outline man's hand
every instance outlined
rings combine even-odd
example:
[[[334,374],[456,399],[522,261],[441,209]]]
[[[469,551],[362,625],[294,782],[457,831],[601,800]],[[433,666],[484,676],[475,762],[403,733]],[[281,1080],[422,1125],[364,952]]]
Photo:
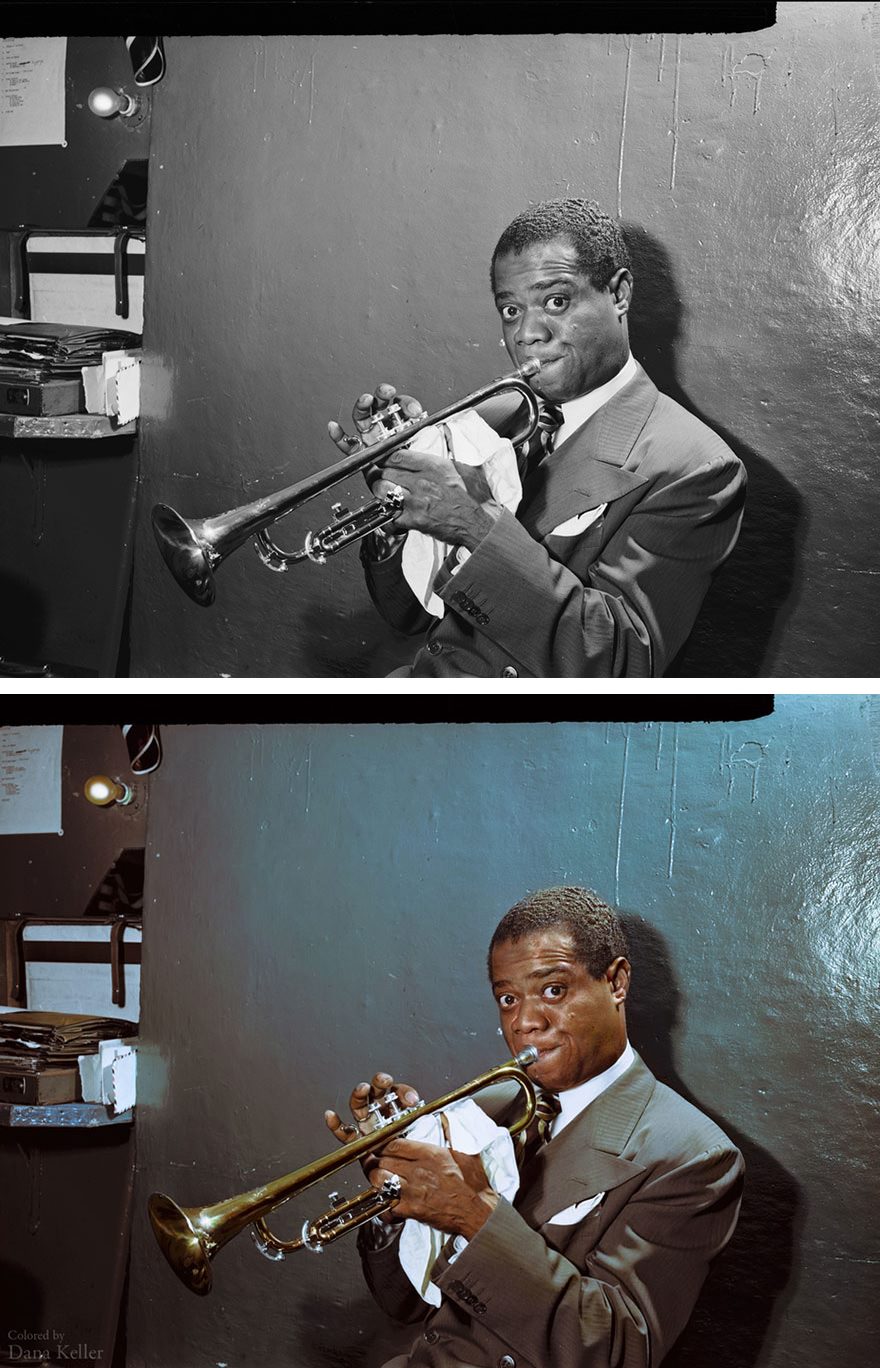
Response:
[[[477,467],[459,465],[449,458],[418,451],[417,447],[392,452],[381,464],[367,467],[363,473],[374,496],[383,500],[393,491],[403,492],[404,506],[389,525],[385,535],[393,548],[408,530],[417,529],[437,538],[472,550],[491,528],[502,510],[491,502],[491,493],[483,471]],[[387,435],[375,420],[392,403],[398,403],[405,417],[415,417],[423,412],[422,405],[413,397],[401,394],[389,383],[382,383],[373,392],[361,395],[354,407],[352,418],[359,437],[347,436],[339,424],[333,421],[328,424],[329,435],[341,452],[349,454],[361,440],[369,446]]]
[[[377,386],[375,392],[362,394],[354,405],[351,418],[359,437],[348,436],[338,422],[331,421],[327,424],[330,438],[343,454],[349,454],[361,441],[366,445],[375,444],[389,434],[377,420],[393,402],[401,408],[401,416],[407,419],[418,417],[424,412],[422,404],[410,395],[398,394],[395,386],[386,381]]]
[[[352,1090],[348,1104],[355,1123],[345,1122],[333,1109],[324,1112],[325,1124],[337,1140],[344,1145],[361,1137],[358,1123],[367,1117],[369,1103],[382,1101],[391,1090],[395,1091],[401,1106],[408,1107],[416,1105],[420,1100],[417,1090],[407,1083],[396,1083],[389,1073],[381,1071],[374,1075],[371,1083],[361,1083]],[[376,1153],[370,1152],[359,1160],[364,1173],[371,1178],[379,1161]],[[385,1219],[392,1221],[398,1219],[393,1211],[386,1214]]]
[[[459,466],[450,458],[408,448],[393,452],[384,462],[380,471],[370,471],[379,477],[373,480],[372,489],[375,497],[384,498],[394,489],[403,490],[404,502],[392,525],[395,530],[417,529],[441,540],[473,550],[492,527],[501,510],[499,506],[484,503],[470,493]],[[484,476],[468,476],[473,487],[488,493]]]
[[[461,1234],[470,1240],[491,1215],[499,1197],[489,1187],[479,1156],[467,1155],[442,1147],[404,1139],[393,1139],[381,1149],[377,1166],[369,1173],[371,1183],[378,1188],[393,1173],[401,1179],[401,1194],[393,1213],[397,1219],[414,1218],[449,1234]]]
[[[361,1083],[352,1090],[349,1101],[350,1110],[355,1122],[359,1123],[367,1118],[369,1104],[383,1101],[389,1092],[395,1091],[402,1107],[416,1106],[420,1100],[417,1090],[408,1084],[396,1082],[388,1072],[380,1071],[374,1075],[371,1083]],[[340,1143],[347,1143],[361,1135],[358,1124],[346,1123],[333,1109],[324,1112],[325,1123]]]

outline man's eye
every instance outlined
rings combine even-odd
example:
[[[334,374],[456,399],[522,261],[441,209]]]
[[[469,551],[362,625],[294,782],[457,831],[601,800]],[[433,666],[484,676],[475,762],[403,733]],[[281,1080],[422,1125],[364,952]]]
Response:
[[[505,305],[500,309],[501,316],[504,321],[511,321],[518,315],[518,308],[514,305]]]
[[[499,1007],[504,1008],[508,1008],[513,1005],[514,1000],[513,996],[509,994],[503,994],[497,999]]]
[[[555,313],[563,312],[568,307],[568,297],[561,295],[555,295],[547,299],[545,306],[548,312]]]
[[[565,992],[565,986],[561,984],[550,984],[545,987],[544,991],[544,995],[554,1000],[561,998]]]

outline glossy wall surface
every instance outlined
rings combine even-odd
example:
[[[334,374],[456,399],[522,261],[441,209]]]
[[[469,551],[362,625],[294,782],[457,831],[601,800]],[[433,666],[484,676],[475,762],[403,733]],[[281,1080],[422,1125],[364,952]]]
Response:
[[[301,1166],[332,1149],[321,1115],[342,1106],[352,1085],[379,1067],[437,1096],[502,1058],[485,977],[485,948],[498,916],[527,891],[557,883],[586,883],[614,902],[626,917],[634,965],[631,1038],[659,1076],[717,1118],[745,1153],[749,1179],[740,1227],[668,1368],[854,1368],[877,1360],[874,1234],[880,717],[874,699],[790,697],[751,723],[164,727],[165,761],[151,781],[128,1368],[377,1368],[395,1347],[395,1337],[367,1299],[351,1238],[319,1257],[301,1254],[278,1266],[260,1258],[246,1234],[224,1247],[214,1262],[214,1292],[194,1297],[177,1282],[156,1248],[144,1214],[147,1195],[158,1189],[188,1206],[216,1202]],[[330,1186],[354,1191],[347,1178],[328,1186],[273,1224],[287,1234],[324,1207]]]
[[[148,520],[152,504],[167,502],[188,516],[205,517],[273,493],[338,460],[325,428],[330,418],[346,422],[361,391],[389,378],[434,411],[509,368],[488,288],[488,258],[502,228],[528,202],[569,194],[597,198],[630,232],[635,258],[632,348],[656,382],[721,433],[748,466],[751,493],[740,546],[714,586],[679,672],[692,676],[872,676],[880,673],[880,637],[876,611],[876,339],[880,314],[877,218],[872,194],[878,171],[878,10],[872,3],[782,2],[775,27],[751,34],[171,37],[166,78],[154,96],[147,294],[147,364],[141,426],[145,449],[135,579],[132,673],[161,676],[377,677],[413,655],[413,643],[385,629],[367,598],[355,552],[274,576],[244,547],[219,568],[217,605],[198,609],[177,588],[157,554]],[[357,478],[279,525],[277,539],[289,548],[329,521],[332,497],[360,498],[364,484]]]

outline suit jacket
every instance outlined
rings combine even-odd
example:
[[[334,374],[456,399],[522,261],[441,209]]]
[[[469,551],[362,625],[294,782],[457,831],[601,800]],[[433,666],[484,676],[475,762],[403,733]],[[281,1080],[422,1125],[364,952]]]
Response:
[[[745,472],[741,462],[717,434],[656,387],[639,365],[636,377],[541,462],[525,482],[516,518],[506,510],[456,573],[442,566],[433,586],[447,608],[439,621],[424,610],[402,575],[400,549],[385,561],[374,562],[365,546],[360,550],[369,592],[382,616],[399,631],[428,633],[408,673],[415,676],[648,677],[662,674],[688,638],[714,572],[732,550],[739,532],[745,493]],[[605,512],[572,536],[553,532],[573,517],[604,504]]]
[[[737,1148],[709,1118],[657,1080],[637,1055],[635,1064],[527,1164],[514,1205],[501,1199],[486,1223],[453,1263],[440,1255],[431,1278],[444,1294],[439,1308],[429,1308],[416,1294],[400,1267],[395,1244],[371,1252],[363,1234],[359,1239],[364,1272],[375,1299],[392,1317],[424,1322],[406,1363],[418,1368],[616,1368],[657,1368],[688,1320],[711,1261],[731,1237],[738,1215],[744,1164]],[[577,1224],[554,1224],[553,1217],[580,1201],[589,1213]]]

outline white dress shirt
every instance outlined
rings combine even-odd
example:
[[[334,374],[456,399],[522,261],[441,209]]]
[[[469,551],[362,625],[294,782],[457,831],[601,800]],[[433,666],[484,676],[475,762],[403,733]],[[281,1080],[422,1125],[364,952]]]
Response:
[[[559,1093],[560,1113],[553,1121],[551,1129],[551,1139],[557,1135],[603,1092],[625,1073],[634,1062],[635,1054],[631,1045],[627,1040],[624,1051],[610,1067],[601,1073],[570,1089]]]
[[[560,405],[563,415],[563,421],[556,434],[554,450],[627,384],[637,376],[637,368],[635,360],[631,353],[619,372],[607,382],[584,395]]]

